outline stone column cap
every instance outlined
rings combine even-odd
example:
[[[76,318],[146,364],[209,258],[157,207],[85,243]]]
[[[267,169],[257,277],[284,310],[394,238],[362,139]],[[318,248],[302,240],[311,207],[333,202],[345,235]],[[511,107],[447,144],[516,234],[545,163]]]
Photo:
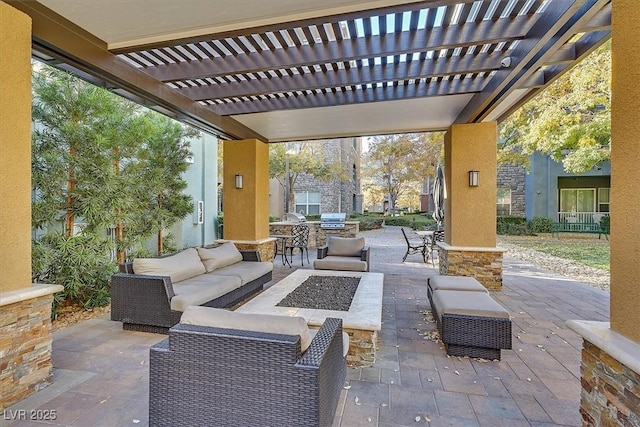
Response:
[[[567,320],[566,326],[585,339],[633,371],[640,376],[640,344],[626,337],[610,328],[610,322],[604,322],[580,320]]]
[[[65,289],[62,285],[42,284],[33,284],[29,287],[16,290],[0,293],[0,306],[3,306],[44,296],[56,293]]]
[[[464,246],[452,246],[447,243],[443,242],[436,242],[436,245],[444,250],[449,251],[457,251],[480,252],[505,252],[506,250],[502,248],[496,247],[486,247]]]

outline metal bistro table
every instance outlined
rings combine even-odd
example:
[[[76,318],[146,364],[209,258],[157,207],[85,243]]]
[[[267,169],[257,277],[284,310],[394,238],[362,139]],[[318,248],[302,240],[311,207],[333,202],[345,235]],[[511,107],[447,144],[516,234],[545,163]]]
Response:
[[[288,259],[285,248],[287,240],[294,237],[291,235],[270,235],[271,238],[276,238],[275,245],[275,255],[279,254],[278,253],[278,241],[279,239],[282,250],[281,252],[282,264],[287,265],[291,268],[292,267]]]
[[[415,233],[416,234],[422,238],[423,242],[425,245],[430,244],[434,234],[434,230],[416,230]]]

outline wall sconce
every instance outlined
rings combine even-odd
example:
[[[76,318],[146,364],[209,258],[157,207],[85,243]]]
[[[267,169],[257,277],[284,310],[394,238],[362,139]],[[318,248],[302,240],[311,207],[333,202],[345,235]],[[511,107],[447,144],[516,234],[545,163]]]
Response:
[[[237,174],[239,175],[235,175],[235,188],[238,189],[242,189],[243,187],[243,175]]]
[[[471,170],[473,171],[469,171],[469,181],[468,185],[471,187],[478,187],[479,185],[479,171],[475,170]]]

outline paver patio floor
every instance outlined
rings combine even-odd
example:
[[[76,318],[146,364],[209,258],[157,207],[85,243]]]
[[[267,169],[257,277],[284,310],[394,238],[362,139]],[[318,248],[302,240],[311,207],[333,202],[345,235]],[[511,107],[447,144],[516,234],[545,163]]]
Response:
[[[427,277],[436,274],[430,263],[422,264],[420,255],[409,256],[405,263],[400,263],[405,251],[405,243],[398,227],[388,227],[382,230],[362,233],[372,249],[371,271],[384,273],[383,321],[375,365],[369,368],[347,369],[347,384],[337,409],[334,426],[521,426],[580,426],[580,355],[582,339],[564,325],[567,319],[609,321],[609,294],[603,291],[504,256],[504,291],[491,293],[513,316],[513,350],[503,350],[500,363],[448,356],[432,336],[435,325],[430,319],[426,288]],[[48,422],[0,420],[1,426],[148,426],[148,352],[151,345],[163,339],[163,335],[126,331],[106,316],[56,331],[53,343],[54,384],[6,410],[56,410],[57,420]],[[274,284],[293,270],[282,266],[278,257],[275,263]],[[300,267],[300,259],[294,256],[294,268]]]

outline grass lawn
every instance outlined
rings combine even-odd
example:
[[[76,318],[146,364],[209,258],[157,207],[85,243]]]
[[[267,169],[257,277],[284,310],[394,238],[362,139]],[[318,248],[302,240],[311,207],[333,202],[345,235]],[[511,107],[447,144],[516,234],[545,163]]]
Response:
[[[583,237],[565,237],[565,235],[561,235],[560,239],[546,235],[541,235],[537,236],[499,236],[510,243],[559,257],[565,259],[572,260],[585,265],[603,270],[610,271],[610,259],[609,242],[605,239],[598,239],[596,234],[593,238],[588,234]]]

